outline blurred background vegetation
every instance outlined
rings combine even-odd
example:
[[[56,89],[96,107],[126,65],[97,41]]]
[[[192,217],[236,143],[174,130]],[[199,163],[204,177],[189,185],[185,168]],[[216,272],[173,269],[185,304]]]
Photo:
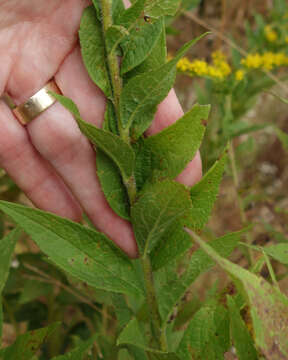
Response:
[[[204,232],[204,238],[209,239],[240,229],[249,224],[255,225],[247,235],[247,241],[251,244],[261,246],[288,242],[288,196],[287,138],[288,128],[288,105],[279,97],[288,98],[288,5],[286,0],[184,0],[176,18],[166,20],[170,58],[186,42],[208,30],[212,33],[197,44],[185,59],[181,60],[178,65],[179,74],[176,86],[176,91],[185,110],[189,109],[195,102],[212,104],[212,113],[207,126],[207,133],[201,149],[204,173],[209,169],[228,142],[229,161],[220,191],[219,198],[212,217]],[[91,333],[98,332],[102,338],[100,347],[95,350],[100,358],[113,359],[113,345],[116,326],[111,297],[103,292],[97,292],[65,275],[48,262],[30,239],[23,234],[17,246],[12,268],[4,293],[3,304],[5,319],[3,344],[8,345],[14,341],[17,334],[44,326],[58,320],[64,321],[64,325],[55,332],[42,350],[41,359],[47,359],[72,347],[81,339],[88,338]],[[180,328],[191,318],[206,295],[206,289],[215,287],[224,290],[231,285],[221,271],[214,270],[202,275],[194,286],[193,295],[188,293],[176,324]],[[30,203],[4,172],[0,170],[0,199]],[[272,264],[282,291],[288,295],[287,267],[272,259]],[[261,253],[242,250],[235,253],[233,261],[247,267],[253,256],[253,263],[261,258]],[[0,238],[13,227],[4,214],[0,214]],[[270,280],[269,272],[265,264],[260,269],[261,275]],[[227,359],[236,359],[233,354],[228,354]]]

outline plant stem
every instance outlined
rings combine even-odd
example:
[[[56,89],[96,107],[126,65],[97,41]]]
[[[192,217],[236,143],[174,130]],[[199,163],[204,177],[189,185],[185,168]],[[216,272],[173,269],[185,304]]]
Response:
[[[158,307],[155,290],[154,285],[152,269],[151,264],[149,257],[143,257],[141,260],[146,290],[147,302],[151,316],[151,334],[150,345],[155,346],[159,348],[163,351],[167,351],[167,344],[166,337],[161,328],[161,319]]]
[[[113,102],[117,119],[118,126],[119,132],[121,137],[124,141],[129,142],[129,134],[123,129],[120,116],[120,97],[122,89],[122,80],[120,74],[119,64],[119,60],[114,49],[110,53],[107,49],[108,49],[105,35],[108,29],[113,25],[112,16],[112,0],[100,0],[102,12],[102,20],[104,39],[106,45],[106,50],[107,60],[110,78],[113,94]]]
[[[278,282],[276,278],[276,276],[271,263],[269,257],[263,249],[263,254],[269,273],[273,284],[280,292],[280,288]]]
[[[110,51],[108,51],[108,48],[105,35],[108,29],[113,25],[112,12],[112,0],[100,0],[102,12],[102,20],[104,39],[106,46],[106,51],[107,61],[109,73],[113,94],[113,103],[117,120],[119,134],[123,141],[124,141],[130,145],[129,128],[128,126],[125,130],[122,125],[120,113],[120,97],[122,90],[122,80],[120,74],[119,64],[119,60],[116,53],[114,48]],[[136,187],[136,183],[134,173],[129,180],[125,184],[129,198],[131,206],[135,200],[137,191]]]
[[[108,48],[106,40],[106,32],[113,23],[112,18],[112,0],[100,0],[102,11],[102,19],[104,39],[106,44],[106,51],[108,67],[113,94],[113,102],[117,119],[119,132],[120,136],[125,142],[130,143],[129,130],[123,128],[120,116],[120,97],[122,89],[122,81],[120,73],[118,58],[115,51],[107,51]],[[150,344],[166,352],[167,350],[166,336],[162,333],[161,326],[161,318],[159,312],[154,285],[152,269],[150,260],[148,256],[144,256],[141,260],[145,283],[148,307],[151,315],[151,335]],[[125,184],[129,196],[130,204],[133,204],[135,200],[137,192],[135,178],[133,174],[130,179]]]
[[[239,208],[242,225],[244,227],[248,225],[248,220],[243,202],[243,200],[239,192],[240,192],[240,183],[236,164],[234,148],[232,141],[231,141],[229,145],[229,149],[228,150],[230,163],[232,172],[235,191],[236,196],[238,205]],[[251,249],[249,248],[245,248],[244,250],[248,261],[250,267],[253,263],[253,254]],[[253,241],[253,240],[248,232],[246,235],[247,242],[250,246],[251,245]]]
[[[234,147],[232,142],[230,142],[229,147],[229,159],[230,161],[234,184],[237,195],[237,199],[238,205],[240,211],[240,215],[243,226],[247,225],[248,221],[245,211],[244,205],[242,199],[242,198],[239,193],[240,183],[237,169],[236,164]]]

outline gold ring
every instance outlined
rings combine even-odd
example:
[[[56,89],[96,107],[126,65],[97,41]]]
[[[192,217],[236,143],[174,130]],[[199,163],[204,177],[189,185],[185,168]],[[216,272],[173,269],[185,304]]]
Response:
[[[56,100],[49,92],[53,92],[61,94],[60,90],[54,80],[50,80],[44,87],[31,97],[24,103],[12,109],[13,112],[21,124],[26,125],[38,116],[56,102]]]
[[[4,94],[0,97],[0,100],[3,100],[10,109],[12,110],[16,108],[16,106],[13,101],[11,97],[6,93],[2,93]]]

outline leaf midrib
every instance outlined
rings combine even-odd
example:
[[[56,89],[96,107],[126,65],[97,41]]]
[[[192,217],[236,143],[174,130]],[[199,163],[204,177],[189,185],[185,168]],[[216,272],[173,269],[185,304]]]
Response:
[[[159,222],[164,212],[166,212],[166,211],[170,204],[175,198],[177,195],[178,197],[178,191],[176,192],[175,190],[175,193],[166,204],[166,206],[162,208],[158,217],[152,228],[152,230],[150,231],[148,236],[146,242],[144,249],[144,257],[146,257],[152,235],[155,231],[159,224]],[[172,221],[177,218],[178,218],[184,213],[188,210],[186,209],[182,209],[184,210],[180,212],[171,219],[168,223],[174,222]],[[179,217],[178,215],[179,213]]]
[[[133,122],[134,118],[139,110],[139,109],[146,100],[147,98],[151,97],[151,94],[153,94],[158,91],[159,88],[166,79],[170,74],[173,69],[175,61],[172,60],[170,64],[171,67],[173,63],[173,66],[161,81],[158,82],[158,86],[152,88],[154,89],[154,90],[144,97],[140,104],[139,103],[131,114],[125,127],[128,128],[126,127],[130,128]],[[133,80],[134,80],[138,77],[136,76]],[[167,65],[169,64],[165,64],[164,66]],[[126,85],[129,86],[129,84]],[[154,73],[156,72],[155,70]],[[141,76],[143,75],[138,75]]]
[[[52,229],[47,227],[48,226],[40,225],[42,226],[49,232],[55,235],[63,241],[74,247],[79,250],[84,254],[94,261],[97,265],[103,269],[109,274],[112,276],[120,278],[118,273],[116,274],[112,271],[111,270],[106,268],[102,263],[98,262],[95,258],[91,258],[91,255],[90,255],[82,249],[77,246],[74,244],[72,244],[67,240],[58,234]],[[121,277],[120,276],[121,281],[122,281],[130,287],[134,288],[139,293],[143,294],[144,293],[140,290],[142,289],[134,286],[136,285],[130,283]],[[20,213],[20,215],[25,217],[29,221],[30,221],[34,222],[28,217],[27,216]],[[36,224],[39,226],[39,225],[37,222]]]

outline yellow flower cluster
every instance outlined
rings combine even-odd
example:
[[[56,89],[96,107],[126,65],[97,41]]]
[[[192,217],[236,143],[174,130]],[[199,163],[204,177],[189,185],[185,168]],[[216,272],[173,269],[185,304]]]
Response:
[[[207,63],[206,61],[197,59],[191,62],[188,58],[184,58],[179,61],[177,65],[178,71],[188,73],[193,76],[193,75],[203,77],[208,77],[219,80],[223,80],[231,74],[231,68],[227,61],[226,56],[221,52],[218,51],[212,54],[212,60],[213,58],[212,64]]]
[[[278,36],[277,32],[273,29],[272,29],[270,25],[266,25],[264,30],[266,39],[270,42],[272,42],[272,43],[277,41],[278,37]]]
[[[272,70],[277,67],[283,66],[287,66],[288,64],[288,56],[281,52],[277,53],[270,52],[266,52],[263,54],[256,53],[254,54],[248,54],[246,58],[243,58],[241,62],[246,68],[251,69],[257,69],[268,70],[268,71]]]
[[[220,51],[216,51],[212,53],[213,64],[215,68],[219,69],[224,76],[225,77],[229,76],[230,75],[232,71],[230,66],[228,63],[226,55]]]
[[[240,69],[236,71],[235,74],[235,79],[238,81],[242,81],[244,78],[246,73],[245,72],[243,69]]]
[[[217,81],[222,81],[228,78],[232,74],[232,70],[227,60],[227,57],[222,52],[218,51],[212,54],[212,63],[209,63],[204,60],[197,59],[192,61],[185,57],[180,60],[177,64],[177,70],[190,75],[191,76],[207,77]],[[242,81],[245,77],[247,71],[257,69],[269,71],[282,66],[288,66],[288,56],[284,53],[280,52],[276,53],[270,52],[266,52],[263,54],[257,53],[249,54],[241,60],[242,68],[233,70],[233,76],[236,81]]]

